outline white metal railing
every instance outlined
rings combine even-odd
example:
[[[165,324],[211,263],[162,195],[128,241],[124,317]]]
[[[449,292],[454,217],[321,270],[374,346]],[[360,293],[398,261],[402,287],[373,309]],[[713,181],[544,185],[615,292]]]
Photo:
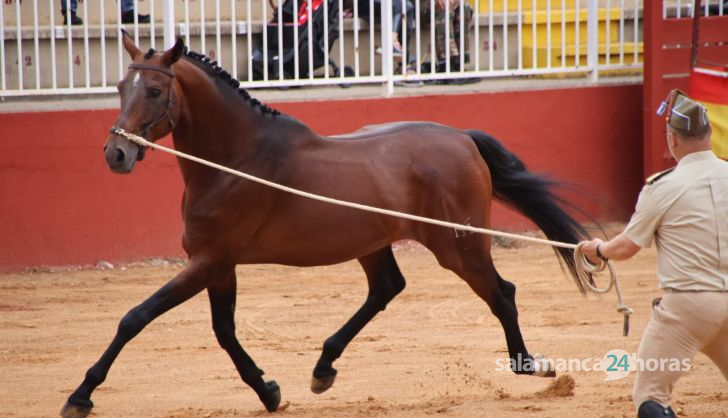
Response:
[[[125,27],[142,49],[170,47],[175,36],[182,36],[190,49],[207,54],[247,88],[380,83],[390,95],[396,85],[417,85],[423,82],[460,82],[487,77],[552,76],[571,74],[596,80],[599,74],[641,71],[641,0],[221,0],[134,0],[133,21],[123,23],[122,1],[79,0],[76,12],[84,21],[82,25],[63,24],[61,1],[72,10],[72,0],[4,0],[0,6],[0,97],[14,96],[115,92],[115,84],[124,76],[129,60],[121,43],[120,30]],[[666,1],[665,16],[691,12],[688,0]],[[704,1],[706,11],[723,13],[722,0]],[[139,12],[149,15],[151,23],[139,23]]]
[[[663,19],[683,18],[694,17],[694,0],[664,0],[663,5]],[[702,0],[702,16],[723,16],[728,14],[728,1],[724,0]]]

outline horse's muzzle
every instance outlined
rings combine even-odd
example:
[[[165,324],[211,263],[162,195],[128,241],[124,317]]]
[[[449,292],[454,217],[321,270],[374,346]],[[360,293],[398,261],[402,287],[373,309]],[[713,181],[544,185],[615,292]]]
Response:
[[[108,138],[104,147],[105,157],[107,163],[111,171],[115,173],[124,174],[130,173],[134,170],[135,163],[143,157],[140,147],[117,135],[111,134]]]

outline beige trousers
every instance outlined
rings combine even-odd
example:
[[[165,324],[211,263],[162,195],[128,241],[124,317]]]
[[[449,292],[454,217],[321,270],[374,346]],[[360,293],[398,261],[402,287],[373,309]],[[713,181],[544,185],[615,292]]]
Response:
[[[668,290],[664,297],[658,303],[653,305],[653,313],[641,340],[638,357],[644,361],[651,359],[692,359],[698,350],[708,356],[718,367],[728,382],[728,292],[681,292]],[[666,367],[662,370],[651,371],[644,369],[637,372],[633,392],[634,403],[637,409],[644,401],[653,400],[666,407],[669,403],[674,384],[684,372],[679,370],[671,371]]]

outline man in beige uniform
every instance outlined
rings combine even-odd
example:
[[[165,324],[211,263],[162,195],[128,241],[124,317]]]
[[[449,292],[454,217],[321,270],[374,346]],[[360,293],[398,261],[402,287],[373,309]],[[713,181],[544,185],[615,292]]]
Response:
[[[711,127],[704,107],[677,90],[673,90],[657,114],[666,113],[668,147],[677,162],[676,167],[651,177],[640,193],[635,212],[623,233],[606,242],[596,239],[584,243],[583,252],[592,261],[611,259],[620,260],[630,258],[642,248],[649,247],[654,237],[657,249],[657,272],[660,288],[665,289],[665,296],[653,302],[653,313],[641,341],[638,356],[644,361],[651,359],[692,359],[698,350],[703,352],[716,364],[728,381],[728,163],[717,158],[711,150]],[[683,372],[668,370],[668,361],[663,369],[637,371],[632,397],[640,418],[676,416],[668,405],[673,387]]]

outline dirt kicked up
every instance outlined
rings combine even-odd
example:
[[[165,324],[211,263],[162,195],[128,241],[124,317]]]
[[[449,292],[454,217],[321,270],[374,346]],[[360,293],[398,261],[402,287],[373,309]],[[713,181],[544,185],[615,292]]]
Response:
[[[280,383],[285,409],[275,415],[302,417],[424,417],[634,417],[631,397],[634,372],[621,380],[605,381],[604,371],[561,371],[556,380],[515,375],[507,370],[497,371],[497,361],[508,359],[501,325],[463,281],[438,266],[433,256],[418,244],[398,244],[395,254],[409,285],[354,341],[335,364],[339,371],[335,386],[320,396],[309,391],[310,376],[323,342],[354,313],[366,297],[366,278],[357,263],[306,269],[264,265],[238,267],[237,336],[268,377]],[[21,417],[57,416],[66,399],[111,340],[122,316],[172,277],[182,266],[135,264],[108,270],[90,269],[0,275],[0,416]],[[227,354],[218,346],[212,330],[207,295],[203,293],[156,320],[124,349],[105,380],[92,397],[96,405],[92,414],[99,417],[225,417],[268,416],[252,390],[243,384]],[[655,249],[643,250],[634,260],[616,264],[626,303],[635,309],[630,337],[622,337],[622,316],[615,311],[615,294],[582,298],[574,285],[562,273],[550,247],[525,245],[514,248],[494,248],[494,258],[501,275],[516,284],[521,326],[528,349],[551,358],[575,359],[602,358],[612,348],[636,354],[641,334],[650,315],[650,300],[660,295],[654,275]],[[673,407],[682,417],[728,417],[728,384],[706,357],[699,353],[675,390]]]

